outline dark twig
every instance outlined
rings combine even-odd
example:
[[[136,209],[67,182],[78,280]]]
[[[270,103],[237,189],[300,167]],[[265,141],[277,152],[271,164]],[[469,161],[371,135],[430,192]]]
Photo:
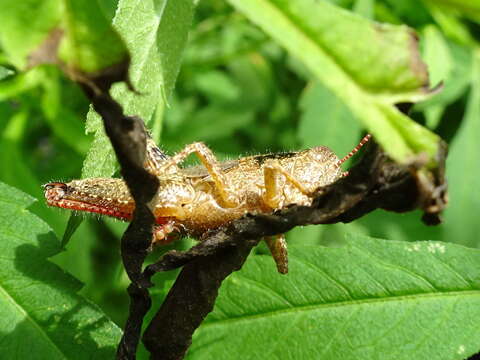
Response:
[[[151,285],[143,281],[142,266],[148,252],[152,237],[152,228],[155,219],[147,204],[154,196],[158,187],[158,179],[146,171],[143,166],[145,156],[146,136],[144,125],[141,119],[124,115],[122,107],[109,95],[109,88],[114,81],[125,79],[125,67],[118,66],[118,71],[107,71],[96,77],[91,77],[86,81],[82,81],[83,89],[90,99],[94,108],[102,117],[106,133],[112,144],[121,167],[121,173],[135,201],[136,206],[132,221],[122,238],[121,245],[122,258],[127,274],[132,282],[128,290],[130,297],[130,311],[123,336],[117,351],[117,359],[134,359],[140,336],[143,319],[152,304],[147,288]]]
[[[244,217],[212,233],[196,246],[185,252],[172,251],[168,253],[157,263],[149,266],[144,273],[147,282],[156,271],[165,271],[184,266],[180,274],[165,301],[143,335],[143,342],[152,355],[152,359],[182,359],[191,343],[193,333],[213,307],[221,282],[232,272],[240,269],[253,246],[257,244],[261,237],[285,232],[298,225],[350,222],[378,208],[401,212],[408,211],[423,205],[427,190],[416,178],[417,169],[413,166],[401,166],[390,161],[377,146],[371,146],[359,164],[350,170],[350,175],[321,190],[311,207],[293,206],[271,214],[265,214]],[[432,210],[429,206],[424,208],[431,218],[437,218],[445,203],[445,191],[433,191],[430,195],[436,204],[444,204]],[[438,163],[444,164],[444,156]]]
[[[167,360],[182,359],[191,342],[192,334],[201,323],[205,317],[213,308],[222,281],[233,272],[241,268],[252,248],[257,244],[259,240],[251,240],[240,243],[236,246],[224,247],[217,250],[213,255],[197,257],[194,261],[189,262],[183,269],[177,278],[166,299],[145,332],[143,339],[145,345],[150,352],[152,359]]]

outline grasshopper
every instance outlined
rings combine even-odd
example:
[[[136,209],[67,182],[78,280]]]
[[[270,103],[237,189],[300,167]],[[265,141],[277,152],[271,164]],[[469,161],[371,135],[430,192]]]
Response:
[[[147,139],[145,169],[159,178],[159,189],[149,205],[156,219],[152,244],[166,244],[177,238],[176,234],[186,234],[200,239],[209,230],[217,228],[243,216],[248,213],[268,213],[293,204],[309,206],[312,202],[317,189],[330,184],[349,173],[341,170],[341,165],[352,156],[371,138],[367,134],[350,153],[340,160],[328,147],[320,146],[298,152],[276,153],[244,157],[233,161],[219,162],[211,151],[205,144],[198,142],[187,145],[183,150],[171,157],[166,156],[150,138]],[[53,182],[44,185],[45,197],[48,205],[57,207],[106,215],[127,221],[131,220],[135,207],[134,201],[125,182],[121,179],[109,178],[91,178],[80,180],[74,180],[67,183]],[[276,263],[279,272],[284,274],[288,272],[288,258],[285,238],[283,234],[265,239]],[[183,168],[179,165],[191,154],[195,154],[203,165]]]

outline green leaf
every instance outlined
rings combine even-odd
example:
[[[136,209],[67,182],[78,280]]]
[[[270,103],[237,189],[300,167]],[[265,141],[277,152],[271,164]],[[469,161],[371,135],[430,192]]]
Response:
[[[0,66],[0,80],[2,80],[9,77],[14,74],[14,71],[3,66]]]
[[[375,0],[356,0],[353,7],[353,11],[356,13],[369,19],[373,19],[374,18],[374,14]]]
[[[443,81],[443,86],[442,91],[434,95],[429,99],[415,105],[414,109],[417,111],[424,111],[428,127],[433,128],[437,127],[447,106],[451,104],[464,94],[470,84],[472,73],[472,55],[470,49],[453,43],[448,44],[447,49],[443,49],[443,41],[439,38],[431,40],[438,43],[428,45],[429,38],[428,36],[424,39],[427,44],[426,49],[431,48],[431,53],[425,58],[433,72],[432,77],[436,77],[439,81]],[[438,69],[436,75],[434,68]],[[444,62],[439,59],[446,59]],[[450,70],[447,74],[446,69]]]
[[[434,86],[445,82],[449,78],[453,65],[453,60],[446,42],[440,30],[435,25],[428,25],[423,32],[423,41],[424,45],[423,50],[423,57],[428,66],[430,81]],[[429,128],[433,129],[437,127],[444,110],[444,106],[438,105],[425,108],[426,123]]]
[[[69,96],[78,94],[65,93],[65,84],[61,84],[59,76],[60,74],[59,69],[51,67],[36,68],[45,72],[44,79],[41,84],[43,87],[44,91],[41,97],[41,105],[45,119],[54,133],[63,141],[80,154],[84,155],[88,151],[91,142],[85,134],[83,116],[78,116],[71,108]]]
[[[406,27],[375,23],[334,6],[325,1],[303,0],[292,2],[281,0],[230,0],[230,2],[309,68],[312,73],[350,109],[395,160],[405,162],[413,155],[420,152],[425,152],[430,155],[433,165],[439,138],[401,113],[392,105],[399,102],[416,101],[426,97],[427,73],[416,48],[416,41],[412,30]]]
[[[34,357],[40,359],[102,359],[114,357],[116,345],[121,335],[120,329],[114,324],[95,306],[76,294],[82,285],[47,259],[61,251],[59,242],[48,225],[25,209],[35,200],[31,197],[0,182],[0,251],[2,255],[0,259],[0,341],[2,345],[2,357],[9,359],[26,359]]]
[[[428,5],[429,10],[436,23],[441,27],[446,36],[450,37],[460,44],[467,45],[472,47],[476,47],[476,42],[465,23],[459,19],[455,15],[457,12],[446,6],[436,1],[430,1],[424,0],[425,4]]]
[[[471,90],[464,118],[460,127],[450,147],[449,155],[447,159],[447,175],[449,183],[449,205],[445,212],[445,239],[466,245],[479,247],[480,243],[478,235],[480,231],[480,224],[477,218],[480,211],[480,170],[478,158],[480,151],[480,143],[478,139],[480,131],[480,51],[474,52],[474,60],[471,81]]]
[[[129,72],[130,78],[138,94],[131,92],[124,84],[117,84],[114,88],[112,94],[122,105],[127,114],[140,116],[148,125],[156,109],[160,111],[165,105],[165,100],[170,96],[181,62],[181,55],[185,46],[193,14],[193,0],[159,0],[151,2],[140,1],[133,4],[128,0],[120,0],[113,21],[114,26],[124,39],[132,56]],[[91,109],[87,117],[87,132],[94,132],[96,137],[85,161],[81,177],[111,177],[115,171],[116,165],[113,150],[104,132],[103,125],[97,114]],[[99,165],[98,159],[102,159]]]
[[[0,35],[0,46],[7,56],[10,62],[19,68],[25,68],[27,64],[27,58],[48,36],[51,31],[58,25],[62,15],[62,2],[55,0],[27,0],[23,1],[7,0],[0,0]]]
[[[46,72],[40,68],[34,68],[27,72],[19,73],[15,76],[7,78],[0,82],[0,100],[5,100],[17,96],[22,93],[30,90],[36,87],[40,84],[45,81],[45,76]]]
[[[119,101],[127,114],[140,116],[148,125],[156,112],[154,125],[159,129],[166,98],[170,96],[180,65],[182,52],[185,46],[193,15],[193,0],[174,1],[168,0],[159,0],[152,2],[137,2],[134,6],[129,0],[119,0],[113,21],[113,25],[125,41],[132,57],[129,72],[130,80],[138,93],[133,93],[123,84],[116,84],[112,90],[113,97]],[[82,171],[82,178],[97,177],[112,177],[117,167],[117,161],[112,147],[109,140],[104,132],[102,121],[96,112],[91,108],[87,116],[86,132],[95,134],[94,140],[85,160]],[[78,225],[79,220],[70,220],[66,232],[73,233]],[[76,227],[71,227],[74,223]]]
[[[447,11],[454,14],[458,15],[460,14],[470,18],[480,23],[480,2],[475,0],[474,1],[470,0],[437,0],[433,1],[431,0],[427,0],[427,3],[431,2],[437,6],[443,7]]]
[[[163,84],[164,100],[167,102],[173,90],[180,68],[181,61],[188,38],[188,33],[191,27],[193,17],[195,0],[166,0],[160,1],[156,0],[156,6],[157,12],[161,17],[156,34],[159,57],[161,65],[161,71],[163,78]]]
[[[117,167],[116,157],[110,142],[104,131],[102,120],[96,112],[91,107],[87,115],[86,124],[86,133],[94,133],[94,139],[83,164],[82,173],[81,178],[105,177],[111,177],[115,171]]]
[[[63,24],[65,28],[65,36],[60,45],[59,52],[60,59],[73,68],[87,72],[93,72],[101,70],[113,65],[119,64],[128,59],[128,54],[124,43],[118,34],[112,27],[109,21],[104,15],[99,5],[98,1],[82,0],[63,0],[64,6],[64,15]]]
[[[418,359],[461,360],[480,350],[480,338],[477,333],[480,316],[480,251],[440,242],[424,242],[412,243],[379,240],[352,234],[346,245],[341,247],[299,246],[290,248],[290,274],[283,276],[276,273],[273,260],[266,256],[252,256],[240,272],[232,274],[223,284],[214,310],[194,335],[188,359],[280,358],[285,359]]]
[[[71,238],[83,221],[83,218],[79,216],[76,216],[76,214],[71,214],[68,220],[63,236],[62,235],[61,248],[63,249],[66,247]]]
[[[448,46],[444,37],[438,28],[433,25],[428,25],[423,31],[423,39],[424,45],[423,54],[423,58],[427,65],[428,65],[430,81],[433,86],[435,86],[446,79],[449,75],[453,67],[452,60]]]
[[[302,96],[300,106],[302,110],[302,114],[298,130],[298,136],[302,143],[302,147],[308,148],[320,145],[326,146],[333,150],[340,158],[349,153],[354,147],[359,139],[361,130],[353,115],[345,105],[331,92],[321,84],[317,83],[306,90]]]
[[[101,70],[112,65],[119,64],[128,59],[128,54],[124,43],[103,13],[98,1],[76,0],[65,0],[61,1],[49,0],[29,0],[20,2],[9,0],[0,0],[2,11],[0,15],[0,43],[12,64],[20,68],[47,62],[56,62],[57,58],[71,71],[93,72]]]

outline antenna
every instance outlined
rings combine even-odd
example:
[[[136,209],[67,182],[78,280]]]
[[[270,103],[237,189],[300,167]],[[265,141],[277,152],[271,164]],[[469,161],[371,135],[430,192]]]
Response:
[[[339,167],[346,161],[352,157],[355,154],[370,140],[372,136],[369,134],[367,134],[353,150],[344,157],[336,162],[337,167]]]

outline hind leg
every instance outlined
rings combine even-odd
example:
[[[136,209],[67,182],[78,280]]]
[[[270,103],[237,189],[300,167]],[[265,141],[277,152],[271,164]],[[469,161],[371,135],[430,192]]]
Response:
[[[265,237],[264,239],[269,249],[276,264],[278,272],[282,274],[288,274],[288,258],[287,245],[284,234],[280,234],[273,236]]]
[[[311,191],[304,186],[291,174],[286,170],[275,160],[270,160],[263,166],[264,174],[264,181],[265,191],[263,195],[263,200],[266,205],[272,209],[278,209],[282,207],[284,199],[283,192],[284,183],[283,179],[290,183],[302,193],[307,196],[311,195]]]
[[[189,155],[194,154],[198,157],[201,162],[205,167],[215,184],[217,190],[223,203],[222,205],[229,208],[238,206],[240,202],[237,194],[231,187],[228,180],[224,175],[221,170],[219,161],[217,159],[210,149],[204,144],[200,142],[196,142],[188,145],[174,156],[164,161],[159,168],[160,173],[165,173],[172,172],[171,168],[178,169],[177,165],[184,161]]]

